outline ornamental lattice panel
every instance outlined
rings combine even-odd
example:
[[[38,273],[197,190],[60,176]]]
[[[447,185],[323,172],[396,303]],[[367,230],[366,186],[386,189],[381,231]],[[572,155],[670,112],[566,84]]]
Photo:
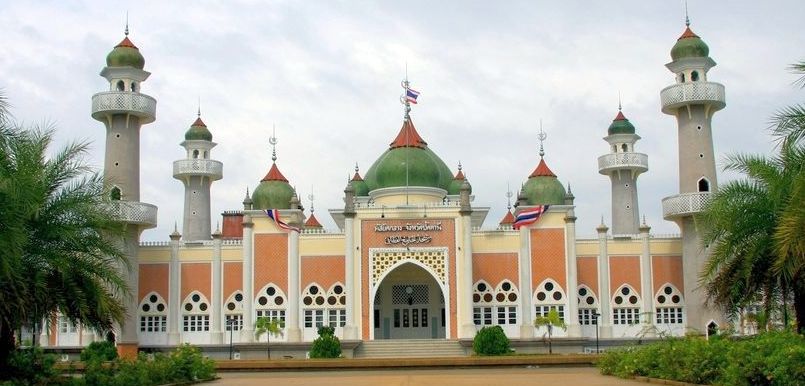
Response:
[[[375,287],[382,276],[388,271],[394,267],[398,262],[406,260],[415,260],[428,267],[436,276],[436,280],[443,285],[447,283],[447,248],[441,248],[415,249],[399,248],[390,249],[370,250],[370,258],[372,261],[371,283]]]

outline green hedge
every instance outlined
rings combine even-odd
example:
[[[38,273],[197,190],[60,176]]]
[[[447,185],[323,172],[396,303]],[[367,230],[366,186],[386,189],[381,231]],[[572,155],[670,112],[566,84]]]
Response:
[[[334,335],[334,328],[327,326],[321,326],[318,331],[319,337],[314,340],[310,352],[310,358],[340,358],[342,353],[340,340]]]
[[[697,338],[670,339],[647,345],[606,352],[597,363],[602,373],[626,378],[642,376],[701,384],[740,386],[768,385],[772,386],[805,385],[805,337],[791,332],[770,332],[755,337],[732,340],[728,338],[712,338],[708,340]]]
[[[478,355],[504,355],[510,353],[510,342],[502,328],[496,325],[481,328],[476,334],[473,341],[473,350]]]

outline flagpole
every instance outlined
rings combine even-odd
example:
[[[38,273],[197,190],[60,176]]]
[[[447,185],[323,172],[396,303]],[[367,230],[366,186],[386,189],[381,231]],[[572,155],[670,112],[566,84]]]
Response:
[[[405,196],[406,198],[406,206],[409,205],[409,159],[410,147],[409,138],[410,126],[405,132],[405,156],[406,178]],[[405,110],[404,125],[410,125],[410,102],[408,99],[408,95],[409,85],[407,67],[407,61],[405,67],[405,76],[404,85],[405,93],[404,97],[405,105]]]

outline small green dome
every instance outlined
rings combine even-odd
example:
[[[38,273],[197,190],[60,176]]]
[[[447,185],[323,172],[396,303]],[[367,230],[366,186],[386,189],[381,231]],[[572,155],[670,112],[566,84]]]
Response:
[[[395,140],[390,144],[390,148],[379,157],[366,173],[365,180],[369,191],[381,188],[411,186],[434,187],[448,191],[453,178],[452,173],[443,161],[427,147],[427,143],[417,133],[410,119],[406,119],[400,132]]]
[[[542,158],[539,164],[524,186],[522,192],[525,196],[527,205],[560,205],[564,204],[565,196],[566,192],[565,189],[554,173],[550,170]]]
[[[126,37],[107,55],[106,61],[108,67],[133,67],[141,70],[144,68],[145,60],[137,47]]]
[[[448,189],[448,195],[460,195],[461,188],[466,179],[464,175],[459,164],[459,170],[456,175],[451,182]],[[470,193],[471,191],[471,185],[470,187]]]
[[[185,140],[199,140],[212,141],[213,138],[211,133],[208,129],[205,123],[199,117],[191,126],[185,134]]]
[[[291,199],[296,193],[274,163],[272,167],[254,191],[252,195],[253,209],[289,209]]]
[[[635,126],[624,116],[620,110],[617,115],[608,129],[608,135],[619,134],[635,134]]]
[[[681,36],[671,50],[671,56],[674,61],[685,58],[708,57],[709,53],[709,48],[705,42],[688,27]]]
[[[355,196],[368,196],[369,190],[367,183],[363,180],[357,172],[353,178],[350,182],[350,184],[354,190]]]

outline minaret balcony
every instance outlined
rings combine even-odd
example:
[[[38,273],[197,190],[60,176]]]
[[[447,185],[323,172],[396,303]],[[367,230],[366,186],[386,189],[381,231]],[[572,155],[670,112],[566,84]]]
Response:
[[[712,192],[695,192],[693,193],[683,193],[678,195],[667,197],[662,200],[663,216],[665,220],[673,220],[682,217],[692,216],[703,211],[710,200]]]
[[[156,100],[152,97],[141,93],[122,91],[109,91],[95,94],[92,98],[92,117],[97,120],[102,121],[106,121],[110,115],[119,114],[130,114],[139,118],[142,124],[152,123],[155,119],[156,105]]]
[[[626,152],[621,153],[614,153],[603,155],[598,158],[599,172],[601,174],[607,175],[614,171],[622,171],[620,170],[631,171],[637,173],[642,173],[648,171],[648,156],[642,153]]]
[[[686,105],[705,104],[709,104],[712,111],[716,111],[725,108],[725,90],[722,84],[711,82],[696,81],[694,82],[680,83],[669,86],[663,89],[660,94],[663,113],[675,115],[677,109]]]
[[[222,178],[223,174],[223,164],[219,161],[207,159],[186,159],[174,161],[173,168],[173,174],[174,178],[179,179],[195,176],[201,176],[210,178],[212,180],[218,180]]]
[[[138,225],[144,228],[154,228],[157,224],[157,207],[151,204],[133,201],[116,201],[114,200],[109,202],[111,212],[116,220],[128,224]]]

